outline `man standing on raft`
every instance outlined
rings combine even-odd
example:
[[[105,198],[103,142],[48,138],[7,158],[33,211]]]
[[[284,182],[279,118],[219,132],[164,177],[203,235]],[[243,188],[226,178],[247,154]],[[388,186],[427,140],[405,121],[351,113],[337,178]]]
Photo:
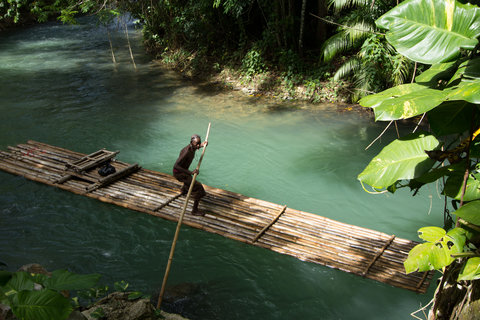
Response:
[[[183,194],[187,194],[191,183],[193,179],[192,177],[195,173],[200,174],[196,168],[194,171],[189,171],[189,167],[191,164],[194,158],[196,150],[202,147],[204,147],[209,143],[206,141],[201,144],[201,139],[199,135],[194,134],[191,138],[190,144],[183,148],[180,152],[179,156],[174,165],[173,170],[173,176],[179,181],[184,183],[181,190]],[[193,208],[191,214],[198,216],[202,216],[205,214],[198,210],[198,205],[201,198],[206,195],[206,193],[201,183],[196,180],[192,190],[191,195],[194,200]]]

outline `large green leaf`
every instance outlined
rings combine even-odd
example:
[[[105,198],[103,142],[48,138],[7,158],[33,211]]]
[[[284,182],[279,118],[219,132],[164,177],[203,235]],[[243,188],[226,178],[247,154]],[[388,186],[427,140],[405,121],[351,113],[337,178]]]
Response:
[[[32,278],[31,275],[25,272],[15,272],[17,273],[13,273],[11,278],[4,287],[5,294],[8,296],[15,294],[23,290],[33,290],[34,286],[34,283]]]
[[[457,84],[463,79],[480,79],[480,58],[473,58],[475,59],[470,59],[465,61],[460,64],[457,70],[450,80],[448,84]]]
[[[480,82],[479,78],[474,80],[466,81],[462,81],[456,86],[447,90],[448,94],[446,98],[449,100],[463,100],[475,104],[480,104]]]
[[[463,162],[456,163],[452,165],[441,166],[441,167],[433,169],[419,177],[415,179],[418,182],[422,184],[426,184],[434,182],[440,178],[449,176],[459,170],[461,170],[465,168],[465,162],[461,161]]]
[[[404,264],[405,269],[407,273],[413,272],[418,270],[422,272],[430,270],[439,269],[451,264],[454,260],[451,255],[462,252],[466,241],[466,233],[464,229],[460,228],[451,229],[447,234],[443,229],[436,227],[424,227],[419,230],[419,233],[423,239],[429,241],[426,243],[419,244],[411,250]]]
[[[458,277],[458,281],[465,280],[475,280],[480,279],[480,257],[472,257],[474,258],[469,258],[463,267]]]
[[[42,290],[40,291],[21,291],[14,297],[12,305],[12,310],[16,317],[20,319],[31,320],[66,320],[72,310],[69,300],[56,291],[50,290]]]
[[[429,242],[434,242],[439,241],[445,236],[447,232],[442,228],[438,227],[423,227],[418,230],[418,237],[422,239]]]
[[[415,133],[403,138],[395,140],[384,148],[368,165],[360,175],[359,173],[358,180],[375,188],[387,188],[398,180],[407,179],[412,179],[421,176],[431,168],[435,161],[430,159],[424,150],[433,150],[437,148],[440,143],[434,136],[423,133]]]
[[[423,85],[427,85],[433,88],[437,85],[440,80],[450,80],[457,70],[458,66],[457,65],[457,61],[452,61],[454,62],[441,63],[433,65],[427,70],[422,73],[415,78],[415,82]]]
[[[477,38],[480,34],[480,11],[478,7],[468,4],[462,4],[453,0],[406,0],[376,20],[377,26],[388,30],[385,38],[403,55],[414,61],[428,64],[432,64],[450,61],[458,55],[461,49],[472,50],[478,42]]]
[[[454,212],[455,215],[473,224],[478,225],[480,226],[480,201],[474,201],[466,204]]]
[[[428,121],[432,130],[436,135],[441,136],[460,133],[470,130],[470,123],[472,112],[476,106],[465,101],[447,101],[438,106],[427,113]]]
[[[455,174],[450,176],[446,182],[443,193],[448,196],[452,198],[457,200],[461,200],[462,192],[462,188],[464,177],[463,171],[460,171]],[[470,174],[467,180],[467,185],[463,199],[465,201],[472,201],[480,199],[480,173],[476,173],[474,174]]]
[[[44,284],[45,287],[51,289],[59,291],[66,290],[81,290],[88,289],[95,286],[99,279],[100,279],[101,275],[97,274],[91,274],[83,275],[72,273],[66,270],[57,270],[52,273],[51,277],[46,280]]]
[[[358,103],[363,106],[373,108],[375,115],[375,119],[385,121],[404,119],[410,118],[424,113],[434,108],[443,102],[448,93],[443,91],[429,88],[429,87],[414,83],[397,86],[376,94],[364,97]]]

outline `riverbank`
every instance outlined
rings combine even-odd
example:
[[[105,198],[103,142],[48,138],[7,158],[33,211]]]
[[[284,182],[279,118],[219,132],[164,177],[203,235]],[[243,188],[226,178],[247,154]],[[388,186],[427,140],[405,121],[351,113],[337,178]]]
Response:
[[[351,103],[351,93],[346,82],[340,81],[314,79],[301,72],[281,71],[279,67],[272,65],[258,69],[254,72],[246,70],[242,64],[234,62],[234,58],[229,58],[204,55],[182,49],[172,49],[159,47],[146,39],[145,44],[146,50],[154,59],[169,69],[177,71],[188,79],[196,81],[209,83],[227,89],[240,91],[251,96],[260,96],[283,100],[291,100],[307,102],[314,104],[323,103],[348,104],[353,109],[359,105]]]

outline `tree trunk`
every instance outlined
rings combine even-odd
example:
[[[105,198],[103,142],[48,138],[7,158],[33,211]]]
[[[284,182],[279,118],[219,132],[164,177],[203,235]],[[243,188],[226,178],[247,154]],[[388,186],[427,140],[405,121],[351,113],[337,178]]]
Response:
[[[302,3],[301,13],[300,26],[299,38],[298,42],[299,52],[300,57],[304,58],[303,57],[303,38],[304,30],[305,18],[306,4],[307,0],[303,0]]]
[[[316,34],[316,40],[319,44],[320,46],[325,41],[327,32],[326,31],[326,24],[323,20],[317,19],[316,18],[317,23]],[[317,15],[322,18],[326,16],[327,14],[327,10],[326,1],[324,0],[318,0],[317,5],[318,3]]]
[[[454,262],[446,268],[434,296],[434,302],[428,316],[428,320],[466,320],[479,319],[475,317],[480,314],[480,280],[468,281],[462,281],[459,284],[456,280],[460,270],[460,263]]]

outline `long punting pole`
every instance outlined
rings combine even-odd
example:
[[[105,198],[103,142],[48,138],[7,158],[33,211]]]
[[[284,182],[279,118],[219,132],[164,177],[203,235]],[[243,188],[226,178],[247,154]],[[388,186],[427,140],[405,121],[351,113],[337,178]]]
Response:
[[[165,290],[166,284],[171,266],[175,249],[183,219],[193,187],[195,183],[198,173],[195,173],[194,175],[187,194],[183,208],[178,221],[176,230],[172,244],[171,248],[163,281],[157,304],[157,309],[160,308]],[[202,162],[205,151],[207,146],[204,146],[203,150],[196,169],[198,171]],[[209,123],[206,135],[205,142],[208,142],[208,138],[210,130],[211,123]]]

